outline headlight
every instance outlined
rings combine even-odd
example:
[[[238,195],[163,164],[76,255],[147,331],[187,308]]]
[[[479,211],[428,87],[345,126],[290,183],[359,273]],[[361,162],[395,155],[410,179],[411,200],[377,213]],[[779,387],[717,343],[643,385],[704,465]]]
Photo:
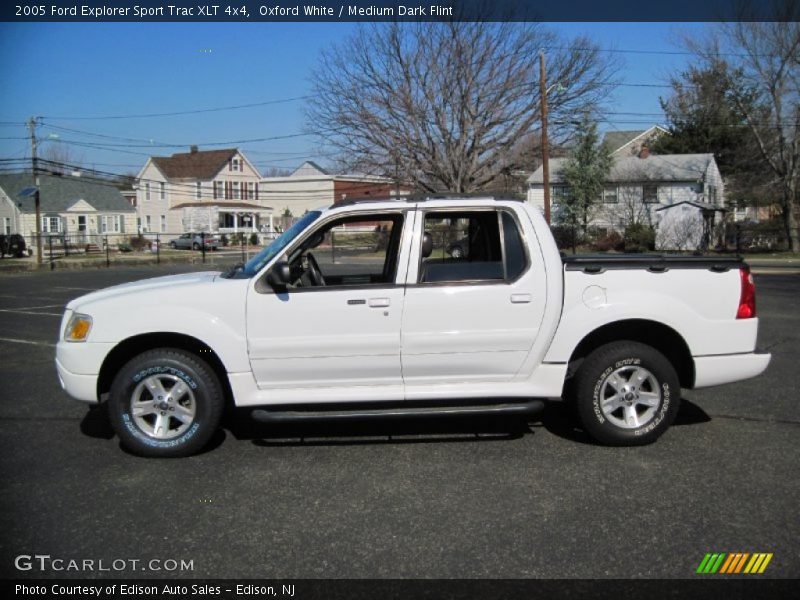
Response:
[[[87,314],[74,313],[70,319],[65,329],[64,338],[66,342],[85,342],[92,328],[92,318]]]

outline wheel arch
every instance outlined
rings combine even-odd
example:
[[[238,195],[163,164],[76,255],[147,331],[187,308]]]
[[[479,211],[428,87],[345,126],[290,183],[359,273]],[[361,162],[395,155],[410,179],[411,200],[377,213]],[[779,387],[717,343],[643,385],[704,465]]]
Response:
[[[226,369],[221,359],[214,350],[201,340],[189,335],[171,332],[151,332],[130,337],[120,342],[108,353],[101,366],[97,382],[97,398],[101,400],[103,394],[108,393],[115,376],[126,363],[136,356],[144,352],[160,348],[174,348],[182,350],[194,355],[207,364],[218,377],[224,393],[226,404],[233,405],[233,397]]]
[[[622,341],[634,341],[650,346],[662,353],[670,361],[677,373],[682,388],[693,388],[695,378],[695,367],[693,358],[686,342],[682,336],[672,328],[660,322],[644,319],[627,319],[604,324],[586,335],[575,347],[568,361],[570,373],[574,373],[582,360],[598,347],[611,342]]]

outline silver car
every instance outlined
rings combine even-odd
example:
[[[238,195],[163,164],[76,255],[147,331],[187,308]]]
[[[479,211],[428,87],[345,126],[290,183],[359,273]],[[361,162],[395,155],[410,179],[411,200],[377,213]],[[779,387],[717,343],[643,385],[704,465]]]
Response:
[[[169,247],[173,249],[187,249],[200,250],[204,244],[206,250],[217,250],[219,242],[212,234],[206,234],[186,233],[174,239],[169,242]]]

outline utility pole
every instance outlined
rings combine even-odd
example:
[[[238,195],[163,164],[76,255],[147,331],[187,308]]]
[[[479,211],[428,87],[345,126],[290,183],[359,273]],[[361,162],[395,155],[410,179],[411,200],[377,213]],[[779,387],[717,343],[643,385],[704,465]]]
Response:
[[[547,128],[547,100],[546,77],[544,52],[540,51],[540,84],[541,106],[541,138],[544,200],[544,217],[549,226],[551,220],[550,207],[549,160],[549,150]]]
[[[36,189],[34,195],[35,209],[36,231],[37,263],[41,265],[43,261],[42,252],[41,222],[40,203],[40,193],[39,188],[40,184],[38,172],[36,128],[37,124],[37,117],[31,117],[28,122],[28,126],[30,134],[33,182]]]

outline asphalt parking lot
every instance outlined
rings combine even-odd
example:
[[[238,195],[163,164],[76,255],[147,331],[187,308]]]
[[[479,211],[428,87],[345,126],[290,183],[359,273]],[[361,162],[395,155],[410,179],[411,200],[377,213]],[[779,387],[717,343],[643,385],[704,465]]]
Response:
[[[590,443],[559,406],[551,406],[537,419],[458,419],[304,426],[257,425],[244,415],[231,415],[207,453],[181,460],[147,460],[123,453],[100,410],[91,410],[62,393],[52,364],[59,317],[67,301],[90,290],[150,276],[204,269],[199,265],[96,269],[0,275],[0,572],[3,577],[87,576],[92,573],[19,572],[13,558],[21,554],[45,554],[66,559],[192,560],[193,570],[167,574],[185,577],[352,578],[572,578],[691,577],[706,552],[766,552],[775,554],[763,577],[800,577],[800,484],[798,392],[800,381],[800,274],[757,275],[760,345],[771,348],[774,362],[758,379],[706,390],[685,391],[677,424],[656,444],[640,448],[605,448]],[[126,569],[98,576],[159,577],[166,573]]]

